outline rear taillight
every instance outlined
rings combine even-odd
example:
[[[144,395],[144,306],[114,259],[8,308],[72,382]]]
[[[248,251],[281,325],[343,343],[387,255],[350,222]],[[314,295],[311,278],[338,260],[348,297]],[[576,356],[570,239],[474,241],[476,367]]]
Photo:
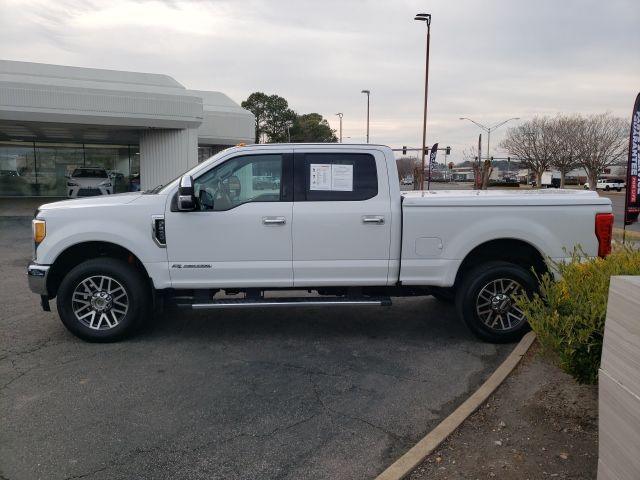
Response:
[[[598,256],[603,258],[610,254],[612,249],[612,241],[613,231],[614,215],[611,213],[597,213],[595,219],[595,231],[598,242]]]

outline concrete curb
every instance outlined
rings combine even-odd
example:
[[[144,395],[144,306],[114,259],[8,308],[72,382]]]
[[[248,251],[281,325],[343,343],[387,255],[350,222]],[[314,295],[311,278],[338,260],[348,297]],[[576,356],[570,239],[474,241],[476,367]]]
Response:
[[[476,410],[484,403],[491,394],[495,391],[514,369],[533,343],[536,337],[532,331],[525,335],[507,358],[481,386],[461,405],[413,447],[378,476],[375,480],[400,480],[409,474],[449,436]]]

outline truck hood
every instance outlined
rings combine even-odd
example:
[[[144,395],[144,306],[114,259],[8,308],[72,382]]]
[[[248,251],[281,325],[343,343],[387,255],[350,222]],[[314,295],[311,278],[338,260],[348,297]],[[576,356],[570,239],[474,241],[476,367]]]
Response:
[[[110,195],[96,196],[65,200],[44,204],[38,208],[39,211],[63,209],[79,208],[114,206],[122,205],[130,203],[142,196],[142,192],[129,192],[131,193],[126,193]]]
[[[457,205],[476,206],[507,205],[511,206],[536,205],[610,205],[611,201],[607,198],[600,197],[596,192],[590,191],[564,190],[558,189],[546,189],[542,190],[525,190],[521,191],[501,190],[447,190],[425,191],[414,191],[402,192],[404,207],[445,206],[453,206]]]

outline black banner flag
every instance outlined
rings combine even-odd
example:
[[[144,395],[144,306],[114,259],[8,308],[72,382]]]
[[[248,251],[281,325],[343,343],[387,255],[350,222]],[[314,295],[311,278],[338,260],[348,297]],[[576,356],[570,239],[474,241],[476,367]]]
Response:
[[[429,166],[430,170],[431,170],[436,163],[436,158],[438,146],[438,143],[436,143],[432,146],[430,154]]]
[[[636,98],[633,111],[630,132],[629,155],[628,159],[625,204],[624,222],[625,226],[637,222],[640,211],[640,198],[638,190],[640,186],[640,173],[639,169],[640,151],[640,92]]]

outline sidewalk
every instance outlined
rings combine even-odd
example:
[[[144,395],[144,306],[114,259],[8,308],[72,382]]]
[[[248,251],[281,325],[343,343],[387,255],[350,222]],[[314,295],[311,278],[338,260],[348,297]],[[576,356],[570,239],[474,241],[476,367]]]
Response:
[[[597,386],[578,385],[572,378],[552,365],[532,348],[514,372],[480,409],[467,419],[463,425],[406,478],[413,480],[440,479],[475,479],[494,478],[514,480],[558,478],[587,480],[596,478],[598,454]]]

